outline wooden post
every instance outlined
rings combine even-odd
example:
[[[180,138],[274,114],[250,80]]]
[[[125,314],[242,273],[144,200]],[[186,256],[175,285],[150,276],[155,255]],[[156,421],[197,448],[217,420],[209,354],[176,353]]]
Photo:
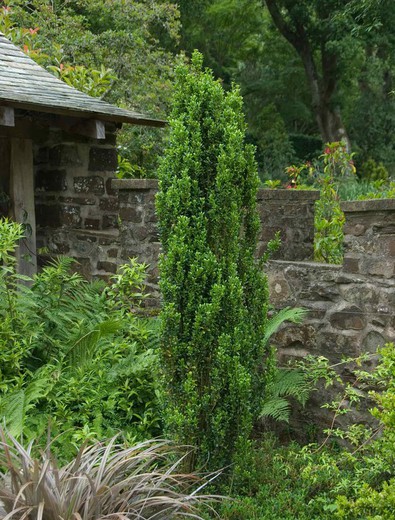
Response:
[[[25,228],[25,238],[20,241],[20,245],[17,249],[17,257],[18,273],[24,275],[30,276],[34,275],[37,271],[36,232],[34,193],[33,162],[33,152],[32,141],[28,139],[11,138],[10,184],[10,196],[13,206],[13,216],[16,222],[23,224]]]

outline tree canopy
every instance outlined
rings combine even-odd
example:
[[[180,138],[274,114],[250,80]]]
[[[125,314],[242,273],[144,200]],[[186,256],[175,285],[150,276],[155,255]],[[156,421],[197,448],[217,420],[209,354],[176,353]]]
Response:
[[[343,139],[355,153],[357,166],[369,161],[383,162],[391,174],[395,174],[395,145],[392,129],[395,119],[394,77],[395,23],[395,4],[390,0],[258,0],[153,0],[4,0],[0,22],[15,42],[29,47],[33,57],[67,81],[76,82],[77,88],[92,88],[89,93],[106,97],[107,101],[165,118],[171,98],[175,64],[198,48],[226,89],[235,81],[241,86],[250,141],[257,145],[257,158],[261,177],[277,177],[292,161],[312,159],[324,142]],[[158,157],[163,147],[164,131],[127,129],[121,135],[120,142],[126,157],[133,163],[132,174],[151,175],[155,173]]]

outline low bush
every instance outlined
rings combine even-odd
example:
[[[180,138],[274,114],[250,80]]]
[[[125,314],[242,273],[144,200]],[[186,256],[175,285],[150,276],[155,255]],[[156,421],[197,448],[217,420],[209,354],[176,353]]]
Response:
[[[220,515],[225,520],[327,520],[336,518],[346,520],[391,520],[395,518],[395,457],[393,448],[395,439],[395,348],[392,343],[378,350],[380,355],[377,367],[372,373],[363,370],[364,357],[352,361],[353,370],[360,385],[366,392],[357,391],[354,384],[346,383],[339,400],[328,405],[335,415],[346,413],[368,396],[376,406],[370,412],[379,422],[372,427],[361,425],[351,425],[350,429],[342,430],[333,426],[326,432],[326,438],[321,444],[280,446],[275,437],[266,435],[253,449],[237,460],[234,466],[231,484],[225,491],[235,500],[223,503]],[[313,379],[321,375],[329,383],[334,379],[340,381],[336,372],[323,357],[316,360],[309,359],[305,367]]]
[[[107,438],[122,430],[130,440],[150,438],[160,433],[160,418],[157,404],[156,367],[157,322],[153,319],[144,319],[133,312],[141,302],[145,268],[134,261],[120,269],[107,288],[102,282],[89,282],[71,271],[73,260],[65,258],[56,260],[32,280],[21,279],[16,273],[13,251],[22,232],[20,225],[7,221],[0,221],[0,365],[0,415],[12,434],[27,439],[40,438],[49,425],[54,436],[62,435],[54,444],[61,459],[70,457],[77,446],[86,439]]]

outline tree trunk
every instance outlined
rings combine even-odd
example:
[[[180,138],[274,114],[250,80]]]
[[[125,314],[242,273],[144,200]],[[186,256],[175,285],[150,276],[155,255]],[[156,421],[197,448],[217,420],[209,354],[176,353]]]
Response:
[[[346,130],[342,122],[340,111],[332,110],[323,103],[321,103],[314,108],[316,119],[322,139],[324,143],[329,142],[342,141],[345,143],[347,151],[349,152],[351,148],[350,141]]]
[[[331,109],[331,99],[337,87],[337,83],[333,69],[336,67],[336,58],[328,57],[325,53],[325,49],[322,49],[322,67],[323,69],[322,78],[319,77],[311,49],[307,41],[295,48],[300,56],[302,60],[305,70],[312,97],[312,106],[323,143],[329,142],[342,141],[345,143],[348,152],[351,148],[350,140],[341,118],[340,109]]]
[[[288,24],[282,13],[277,0],[265,0],[266,5],[271,15],[273,22],[280,32],[294,48],[299,55],[304,66],[306,75],[310,89],[312,98],[312,106],[318,126],[323,142],[343,141],[346,145],[347,151],[350,151],[350,141],[340,115],[340,110],[334,110],[331,106],[331,100],[337,87],[337,78],[338,74],[337,61],[337,56],[332,52],[328,51],[325,40],[321,44],[321,62],[322,76],[319,75],[315,61],[312,46],[305,28],[303,24],[300,20],[294,20],[293,28]]]

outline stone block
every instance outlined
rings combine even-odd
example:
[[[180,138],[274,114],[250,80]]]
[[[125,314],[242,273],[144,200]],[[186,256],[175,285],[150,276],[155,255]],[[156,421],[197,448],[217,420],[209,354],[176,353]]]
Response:
[[[122,221],[132,222],[133,223],[141,223],[142,221],[142,212],[133,207],[125,207],[120,209],[119,214],[120,217]]]
[[[136,190],[152,190],[156,191],[158,188],[158,181],[155,179],[112,179],[112,187],[113,189],[133,191]]]
[[[142,241],[146,240],[149,235],[149,232],[146,226],[139,226],[132,229],[133,238],[138,241]]]
[[[58,197],[58,201],[64,203],[70,204],[85,205],[95,205],[97,201],[96,200],[95,198],[89,197],[64,197],[60,196],[62,197]]]
[[[120,195],[122,194],[120,193],[118,194],[118,190],[113,188],[112,185],[112,181],[115,179],[110,178],[106,180],[106,192],[109,196],[119,196],[118,197],[119,202],[121,199]]]
[[[117,198],[115,197],[111,197],[107,198],[101,198],[99,202],[99,208],[104,211],[116,212],[119,208],[119,202]]]
[[[68,205],[63,206],[57,205],[36,205],[36,215],[37,225],[41,227],[49,227],[53,228],[65,226],[80,227],[81,223],[80,209],[78,206]]]
[[[363,348],[362,349],[363,352],[372,353],[372,354],[376,353],[378,348],[384,346],[386,340],[383,335],[376,331],[369,331],[363,339],[362,344]]]
[[[77,235],[76,236],[77,240],[81,241],[85,241],[91,243],[95,243],[99,240],[98,239],[97,237],[90,234],[85,235],[83,234],[79,234]]]
[[[114,238],[110,237],[99,237],[99,245],[104,246],[109,246],[114,244]]]
[[[103,271],[115,274],[117,271],[117,264],[112,262],[104,261],[98,261],[97,264],[97,269]]]
[[[89,171],[104,171],[115,172],[118,166],[117,151],[115,148],[91,147],[89,154],[89,165],[88,167]]]
[[[66,175],[66,170],[39,170],[36,175],[35,180],[35,189],[37,190],[58,192],[67,190]]]
[[[348,255],[344,257],[343,264],[343,270],[347,273],[358,273],[359,271],[359,260],[360,262],[359,256],[354,256]]]
[[[391,258],[387,259],[383,259],[379,257],[365,257],[363,260],[361,271],[362,272],[369,275],[382,277],[388,279],[395,277],[395,260]]]
[[[62,225],[67,226],[75,227],[76,228],[81,227],[81,222],[82,220],[80,214],[80,207],[75,205],[64,205],[60,207],[60,220]]]
[[[79,154],[78,146],[75,144],[60,144],[49,149],[49,163],[53,166],[82,166],[82,160]]]
[[[112,215],[103,215],[102,220],[102,229],[106,230],[109,229],[117,229],[118,227],[118,217],[117,213]]]
[[[84,225],[85,229],[97,230],[101,229],[101,223],[100,219],[88,218],[86,218],[84,222]]]
[[[85,177],[83,176],[74,177],[74,191],[77,193],[91,193],[96,195],[100,195],[104,194],[104,181],[102,177],[98,176],[89,176]]]
[[[363,312],[358,306],[352,305],[344,308],[338,311],[333,313],[330,317],[330,322],[333,327],[337,329],[346,330],[363,330],[366,326],[366,317]]]

